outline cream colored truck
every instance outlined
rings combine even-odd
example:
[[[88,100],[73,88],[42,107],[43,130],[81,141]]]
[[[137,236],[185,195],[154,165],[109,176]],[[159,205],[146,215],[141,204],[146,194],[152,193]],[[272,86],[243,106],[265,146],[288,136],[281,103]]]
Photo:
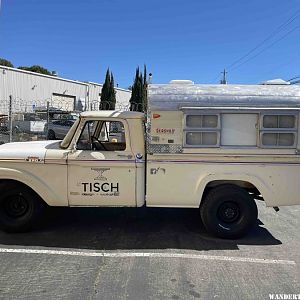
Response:
[[[264,200],[267,207],[275,207],[300,204],[300,146],[299,131],[300,87],[284,85],[254,85],[250,86],[222,85],[201,85],[176,81],[163,85],[150,85],[148,92],[148,107],[146,117],[142,113],[134,112],[102,111],[83,112],[63,141],[43,141],[5,144],[0,146],[0,222],[3,229],[10,232],[29,230],[40,215],[42,206],[73,206],[170,207],[199,209],[202,220],[207,230],[215,235],[226,238],[236,238],[245,234],[257,220],[257,209],[254,199]]]

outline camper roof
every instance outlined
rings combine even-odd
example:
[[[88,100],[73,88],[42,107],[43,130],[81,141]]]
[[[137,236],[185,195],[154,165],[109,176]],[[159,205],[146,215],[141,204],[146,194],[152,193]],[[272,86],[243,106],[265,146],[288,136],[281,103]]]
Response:
[[[148,95],[149,107],[152,110],[177,110],[186,107],[244,107],[257,108],[261,107],[274,108],[300,108],[300,87],[295,85],[221,85],[183,84],[165,84],[149,85]]]

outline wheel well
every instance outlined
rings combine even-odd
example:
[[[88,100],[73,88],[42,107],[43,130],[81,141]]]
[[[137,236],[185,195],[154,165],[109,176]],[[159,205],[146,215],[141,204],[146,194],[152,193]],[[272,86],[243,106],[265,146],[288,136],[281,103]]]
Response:
[[[16,186],[17,187],[23,187],[30,191],[32,193],[36,195],[40,200],[40,201],[46,205],[48,204],[40,197],[40,195],[35,192],[32,188],[25,184],[19,181],[11,179],[1,179],[0,182],[0,187],[4,186],[8,184],[11,184]]]
[[[255,199],[264,201],[264,200],[260,192],[256,187],[256,186],[251,183],[247,181],[237,180],[215,180],[210,182],[209,182],[204,189],[202,199],[204,199],[207,193],[212,189],[218,186],[226,184],[235,185],[245,190],[255,198]]]

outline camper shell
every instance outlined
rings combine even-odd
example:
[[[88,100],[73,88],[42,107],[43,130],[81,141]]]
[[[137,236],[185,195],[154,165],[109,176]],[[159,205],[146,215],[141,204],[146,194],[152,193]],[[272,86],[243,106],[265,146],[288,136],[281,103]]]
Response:
[[[169,205],[167,200],[185,208],[189,204],[195,208],[199,204],[199,195],[203,195],[207,188],[223,183],[231,183],[251,189],[262,196],[268,206],[277,206],[299,204],[299,196],[300,190],[297,180],[300,174],[300,155],[299,125],[300,91],[299,86],[282,85],[203,85],[188,83],[150,85],[148,99],[148,136],[147,140],[148,164],[156,168],[164,166],[172,175],[172,184],[164,188],[167,182],[159,178],[155,179],[149,175],[147,201],[154,205]],[[168,191],[168,196],[157,197],[154,191],[160,188]],[[182,194],[189,196],[182,199]]]

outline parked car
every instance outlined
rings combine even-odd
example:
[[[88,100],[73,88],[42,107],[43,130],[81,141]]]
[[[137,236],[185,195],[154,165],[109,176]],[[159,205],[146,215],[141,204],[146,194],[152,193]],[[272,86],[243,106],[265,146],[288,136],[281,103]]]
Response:
[[[72,125],[74,124],[75,120],[73,119],[63,119],[59,120],[54,120],[49,123],[48,127],[47,129],[47,124],[45,129],[47,132],[47,138],[48,140],[63,139],[69,130]]]

